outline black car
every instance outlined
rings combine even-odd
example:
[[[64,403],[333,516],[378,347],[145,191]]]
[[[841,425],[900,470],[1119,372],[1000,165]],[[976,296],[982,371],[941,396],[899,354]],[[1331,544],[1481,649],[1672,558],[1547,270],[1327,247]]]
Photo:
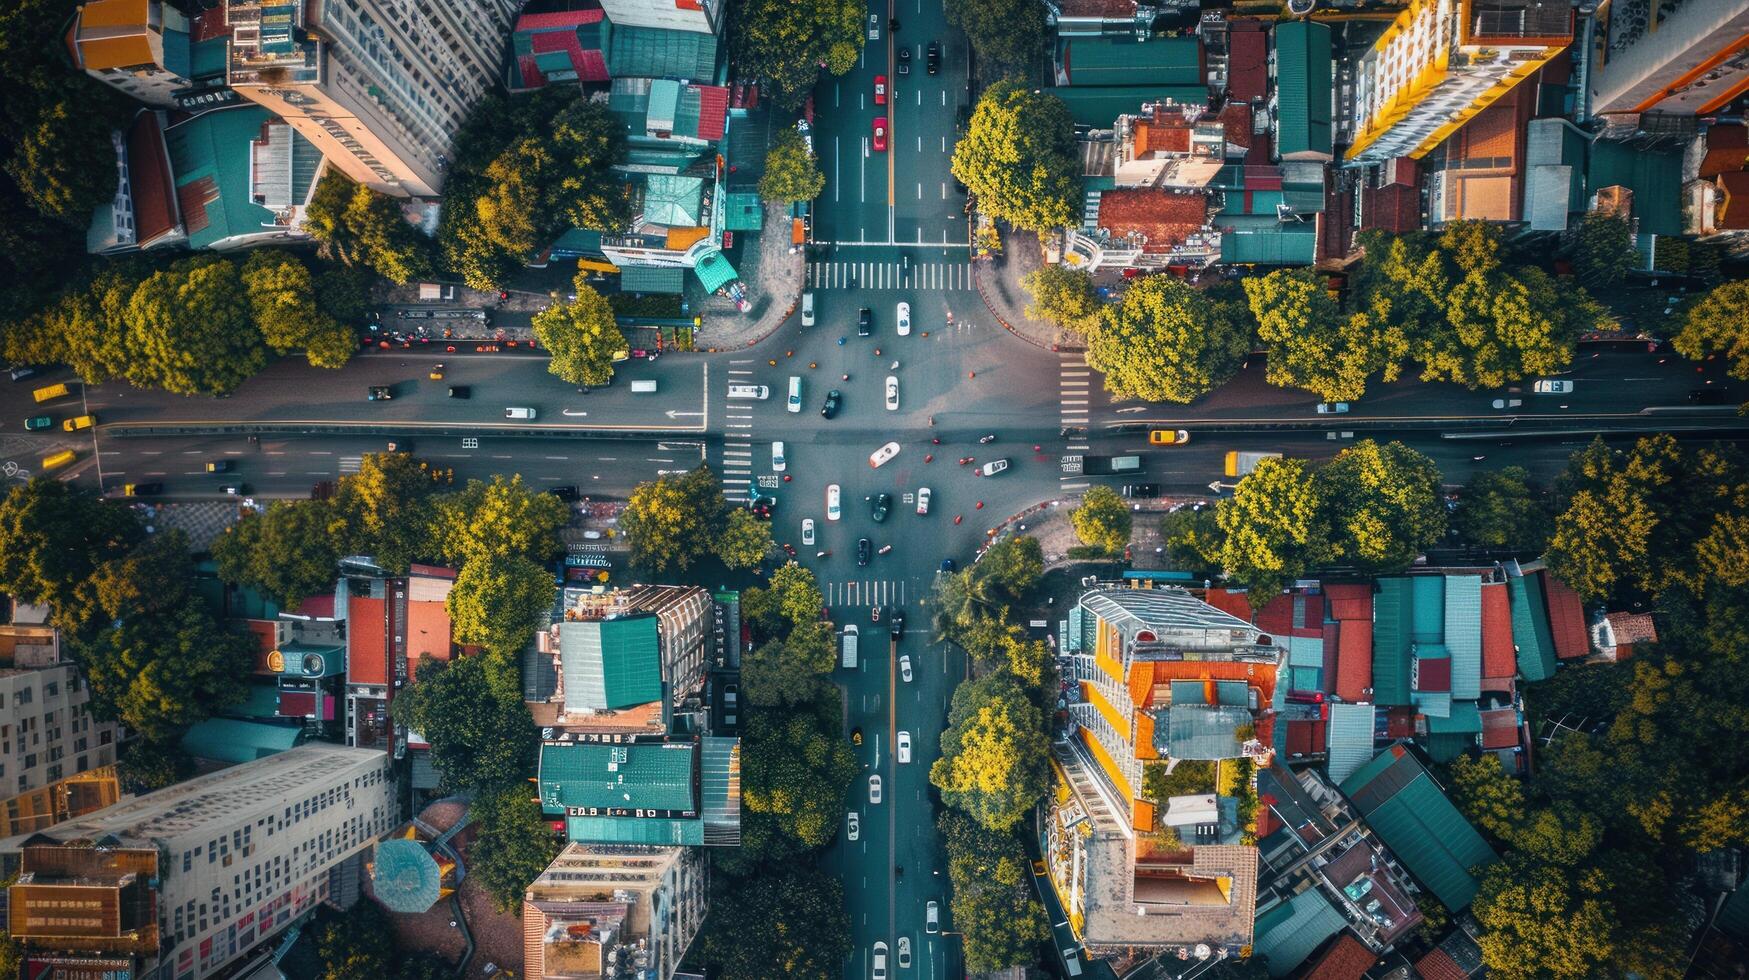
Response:
[[[390,400],[392,397],[391,387],[380,385],[378,386],[370,386],[368,390],[368,400],[372,401],[383,400]]]
[[[561,500],[566,501],[576,501],[579,497],[579,488],[575,485],[562,485],[548,488],[547,492]]]
[[[839,410],[841,402],[841,393],[833,388],[827,395],[821,410],[822,417],[829,419],[833,418]]]
[[[866,337],[870,336],[872,328],[872,314],[869,308],[864,307],[859,310],[858,333],[859,337]]]
[[[1139,499],[1153,498],[1159,496],[1159,485],[1151,484],[1126,485],[1123,489],[1123,496]]]
[[[902,638],[905,620],[905,614],[901,611],[897,611],[890,614],[890,636],[895,640]]]
[[[931,75],[937,74],[940,64],[940,46],[938,41],[932,41],[927,45],[926,52],[927,73]]]
[[[459,399],[469,399],[471,396],[471,387],[466,385],[448,386],[448,397]]]
[[[872,549],[872,545],[870,539],[866,538],[862,538],[858,540],[857,551],[857,564],[860,566],[867,566],[870,560]]]
[[[874,522],[879,523],[883,522],[888,514],[891,503],[891,495],[887,493],[881,493],[873,498],[873,504],[871,510],[871,517]]]

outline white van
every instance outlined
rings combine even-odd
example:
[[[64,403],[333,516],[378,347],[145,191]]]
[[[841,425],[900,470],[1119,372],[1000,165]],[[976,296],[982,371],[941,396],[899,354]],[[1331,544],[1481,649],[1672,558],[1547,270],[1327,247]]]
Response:
[[[657,381],[653,379],[633,380],[630,385],[632,393],[656,393],[658,386]]]
[[[532,420],[536,418],[536,409],[531,407],[523,407],[513,406],[505,408],[505,416],[507,419],[522,420]]]
[[[728,387],[728,397],[732,399],[753,400],[766,400],[769,396],[769,390],[767,386],[763,385],[731,383]]]
[[[790,413],[799,413],[801,409],[801,397],[802,379],[798,376],[790,376],[788,384],[788,395],[786,407]]]
[[[802,326],[807,328],[815,325],[814,294],[810,291],[803,293],[801,311]]]

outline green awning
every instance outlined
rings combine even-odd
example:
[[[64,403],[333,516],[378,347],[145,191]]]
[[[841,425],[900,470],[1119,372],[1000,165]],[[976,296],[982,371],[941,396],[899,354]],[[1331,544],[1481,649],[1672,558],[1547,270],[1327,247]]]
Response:
[[[718,289],[738,279],[738,274],[726,256],[719,249],[712,249],[701,256],[695,269],[697,275],[707,293],[714,293]]]
[[[621,271],[621,291],[663,294],[683,294],[686,271],[684,267],[672,266],[622,266]]]

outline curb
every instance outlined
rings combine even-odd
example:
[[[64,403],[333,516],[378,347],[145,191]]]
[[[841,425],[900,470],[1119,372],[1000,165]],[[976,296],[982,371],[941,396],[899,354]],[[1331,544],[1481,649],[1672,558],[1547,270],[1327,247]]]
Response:
[[[1066,346],[1059,343],[1046,343],[1036,339],[1020,331],[1007,321],[998,311],[986,293],[979,270],[982,265],[974,260],[972,272],[973,282],[981,300],[998,323],[1012,335],[1035,347],[1052,352],[1083,352],[1085,348]]]

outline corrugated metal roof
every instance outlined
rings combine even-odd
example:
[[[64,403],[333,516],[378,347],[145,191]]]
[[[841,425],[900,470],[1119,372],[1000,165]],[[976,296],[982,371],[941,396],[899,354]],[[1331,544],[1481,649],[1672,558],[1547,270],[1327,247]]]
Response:
[[[659,648],[658,619],[652,614],[604,620],[561,623],[559,638],[566,709],[581,712],[630,707],[659,699],[663,695]]]
[[[1169,686],[1172,705],[1198,705],[1207,703],[1205,687],[1201,681],[1195,680],[1171,680]]]
[[[1372,696],[1369,690],[1373,685],[1373,625],[1370,619],[1348,619],[1340,622],[1337,675],[1335,681],[1335,693],[1344,700],[1352,702],[1371,701]]]
[[[1467,733],[1435,733],[1427,736],[1421,741],[1431,761],[1441,764],[1449,762],[1476,746],[1475,736]]]
[[[1302,154],[1318,154],[1327,159],[1332,153],[1333,84],[1330,28],[1324,24],[1301,20],[1279,23],[1274,30],[1277,77],[1277,154],[1285,159]]]
[[[1416,576],[1411,578],[1413,611],[1411,637],[1417,644],[1444,643],[1444,615],[1445,588],[1442,576]]]
[[[714,846],[736,846],[741,842],[741,792],[739,738],[707,737],[701,739],[702,751],[700,769],[701,803],[705,842]]]
[[[1309,265],[1316,259],[1317,225],[1315,221],[1277,221],[1273,216],[1255,215],[1223,216],[1218,223],[1221,234],[1221,261],[1234,264],[1279,265]]]
[[[699,820],[571,816],[566,818],[567,837],[571,842],[588,843],[687,846],[702,846],[705,842],[704,824]]]
[[[1339,784],[1369,760],[1373,754],[1375,714],[1372,705],[1335,703],[1330,705],[1328,732],[1328,773],[1332,782]]]
[[[1590,644],[1582,602],[1575,591],[1549,574],[1540,572],[1549,617],[1550,629],[1556,655],[1560,659],[1571,659],[1587,656],[1590,652]]]
[[[694,270],[707,294],[712,293],[723,286],[738,279],[738,274],[728,259],[720,250],[712,249],[704,252],[700,257]]]
[[[1444,644],[1451,658],[1451,693],[1453,698],[1474,700],[1480,696],[1482,653],[1481,622],[1481,579],[1479,575],[1445,576],[1445,611]]]
[[[676,266],[634,266],[621,266],[621,291],[626,292],[636,292],[662,294],[683,294],[687,269]]]
[[[1481,592],[1482,612],[1482,624],[1483,678],[1510,678],[1516,673],[1510,597],[1506,583],[1490,583],[1482,586]]]
[[[1203,86],[1200,45],[1195,37],[1147,38],[1141,41],[1118,38],[1078,38],[1065,42],[1060,58],[1070,86]]]
[[[1477,704],[1473,701],[1455,701],[1451,704],[1449,716],[1443,717],[1428,716],[1428,728],[1430,733],[1441,734],[1450,733],[1481,734],[1482,724]]]
[[[271,211],[252,202],[249,191],[251,143],[261,136],[262,127],[273,115],[259,105],[247,104],[204,112],[172,125],[165,132],[165,143],[189,235],[188,246],[195,251],[232,236],[262,232],[275,220]]]
[[[1650,149],[1607,140],[1599,140],[1591,145],[1591,156],[1587,172],[1587,184],[1592,194],[1603,188],[1619,185],[1627,187],[1633,191],[1632,211],[1641,233],[1674,236],[1682,233],[1680,192],[1683,149],[1666,150]]]
[[[1235,734],[1239,726],[1252,724],[1253,718],[1247,708],[1223,705],[1175,705],[1167,712],[1167,723],[1164,744],[1160,744],[1160,727],[1156,725],[1156,748],[1171,757],[1183,759],[1210,760],[1237,758],[1241,755],[1241,745]]]
[[[696,811],[697,803],[694,792],[695,745],[684,742],[618,744],[588,743],[542,744],[538,778],[543,807],[549,810],[570,807],[609,807]]]
[[[1374,604],[1373,661],[1372,665],[1374,696],[1376,703],[1386,705],[1407,705],[1411,703],[1409,686],[1410,672],[1411,633],[1413,622],[1410,579],[1403,577],[1379,579],[1379,588]]]
[[[1514,576],[1509,579],[1513,639],[1517,647],[1517,665],[1519,673],[1528,681],[1542,681],[1553,675],[1555,667],[1552,639],[1540,589],[1522,576]]]
[[[1499,859],[1411,753],[1399,744],[1381,753],[1342,782],[1341,787],[1382,840],[1425,887],[1453,912],[1466,908],[1476,893],[1478,883],[1469,870],[1493,863]]]
[[[1289,663],[1295,666],[1322,667],[1324,660],[1324,645],[1321,637],[1296,636],[1288,636]]]
[[[608,64],[612,75],[708,81],[714,79],[717,54],[717,39],[715,34],[646,27],[620,26],[612,31],[608,46]]]
[[[1100,129],[1111,129],[1119,115],[1138,113],[1144,103],[1169,100],[1185,105],[1207,106],[1208,91],[1205,85],[1183,86],[1157,86],[1135,85],[1119,87],[1060,87],[1047,90],[1062,100],[1068,108],[1073,121],[1078,124]]]
[[[1347,922],[1318,888],[1309,888],[1257,917],[1255,930],[1254,954],[1266,957],[1268,972],[1272,979],[1287,976],[1326,941],[1344,928]]]
[[[281,724],[216,718],[197,723],[186,732],[180,742],[182,749],[195,757],[231,763],[249,762],[292,749],[306,740],[302,724]]]

